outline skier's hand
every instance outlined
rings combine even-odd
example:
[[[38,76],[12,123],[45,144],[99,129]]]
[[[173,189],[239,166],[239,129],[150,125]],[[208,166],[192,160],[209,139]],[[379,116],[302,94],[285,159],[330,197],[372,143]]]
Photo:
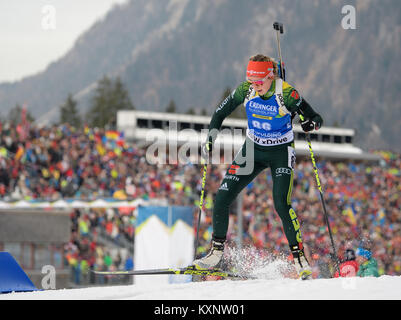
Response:
[[[203,144],[202,143],[201,150],[201,156],[205,161],[209,161],[210,155],[211,157],[213,143],[210,140]]]
[[[322,125],[323,121],[320,115],[316,114],[312,119],[308,119],[301,122],[301,126],[304,132],[309,132],[314,130],[318,130]]]

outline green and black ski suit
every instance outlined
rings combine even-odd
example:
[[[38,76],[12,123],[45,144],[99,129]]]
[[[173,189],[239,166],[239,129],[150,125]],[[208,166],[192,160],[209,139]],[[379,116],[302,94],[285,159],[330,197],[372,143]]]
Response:
[[[228,169],[216,195],[213,210],[213,238],[218,239],[225,239],[228,227],[229,217],[229,207],[241,191],[245,187],[260,173],[269,166],[272,174],[274,207],[282,221],[284,231],[290,247],[297,246],[302,248],[300,225],[295,212],[291,206],[291,197],[293,182],[293,172],[295,164],[294,136],[292,126],[292,114],[299,113],[303,114],[305,119],[318,120],[321,125],[323,120],[298,93],[294,88],[281,79],[275,79],[265,95],[259,96],[248,82],[244,82],[240,85],[218,106],[213,115],[209,127],[209,141],[214,142],[224,119],[234,111],[238,106],[245,107],[248,120],[246,139],[242,147],[235,157]]]

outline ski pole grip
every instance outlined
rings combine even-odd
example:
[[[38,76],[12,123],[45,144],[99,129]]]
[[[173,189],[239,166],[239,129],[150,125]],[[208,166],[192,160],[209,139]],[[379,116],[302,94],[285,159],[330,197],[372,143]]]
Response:
[[[283,24],[278,22],[274,22],[273,25],[274,30],[279,31],[282,35],[283,33]]]

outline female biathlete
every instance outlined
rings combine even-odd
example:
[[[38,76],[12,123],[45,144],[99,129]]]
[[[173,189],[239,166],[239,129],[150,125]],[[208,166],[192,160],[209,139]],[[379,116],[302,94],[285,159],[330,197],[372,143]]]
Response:
[[[246,110],[248,125],[245,142],[228,169],[215,198],[213,213],[213,233],[211,247],[207,255],[193,262],[194,266],[200,269],[218,268],[222,261],[228,226],[230,205],[241,191],[245,187],[260,173],[270,166],[273,182],[273,193],[274,207],[281,219],[283,227],[294,261],[296,270],[300,278],[307,279],[311,276],[311,268],[305,256],[301,237],[300,226],[297,216],[291,205],[291,196],[295,163],[294,140],[294,135],[292,127],[292,116],[296,113],[303,115],[304,121],[300,124],[305,132],[319,129],[322,125],[323,120],[300,95],[295,89],[279,77],[277,64],[272,58],[259,54],[249,58],[246,81],[240,84],[222,103],[215,111],[210,122],[207,142],[202,147],[204,158],[210,155],[215,139],[224,119],[234,111],[239,105],[243,104]]]

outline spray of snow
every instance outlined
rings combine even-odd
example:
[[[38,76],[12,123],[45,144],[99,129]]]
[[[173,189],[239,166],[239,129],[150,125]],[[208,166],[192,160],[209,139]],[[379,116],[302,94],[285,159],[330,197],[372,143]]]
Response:
[[[228,269],[245,276],[250,276],[268,280],[291,278],[295,276],[294,273],[295,271],[292,263],[288,261],[286,256],[280,255],[274,255],[265,250],[257,249],[254,247],[247,247],[240,249],[234,247],[226,249],[225,260]]]

